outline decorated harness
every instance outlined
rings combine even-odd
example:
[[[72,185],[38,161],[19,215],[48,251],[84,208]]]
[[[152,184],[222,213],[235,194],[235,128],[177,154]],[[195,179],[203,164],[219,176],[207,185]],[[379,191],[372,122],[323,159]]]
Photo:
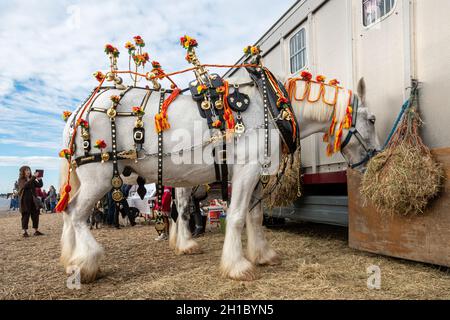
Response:
[[[268,183],[270,162],[269,133],[269,122],[273,121],[280,133],[289,153],[294,153],[298,144],[298,126],[288,98],[288,93],[267,68],[262,66],[260,51],[258,47],[247,47],[244,51],[253,57],[252,63],[234,66],[220,66],[224,67],[246,67],[253,82],[231,86],[217,74],[210,74],[206,65],[201,64],[196,54],[197,41],[187,36],[181,37],[180,42],[187,52],[186,60],[193,65],[193,68],[170,74],[165,73],[157,61],[151,62],[153,70],[144,74],[138,72],[139,68],[144,69],[150,58],[143,50],[145,43],[141,37],[136,36],[133,43],[128,41],[125,46],[129,54],[129,71],[118,71],[117,60],[120,54],[118,49],[109,44],[105,46],[105,52],[110,60],[110,70],[106,75],[99,71],[93,74],[99,84],[74,114],[70,126],[70,138],[67,148],[61,151],[60,155],[69,161],[70,168],[61,199],[57,206],[57,212],[63,211],[67,205],[71,188],[69,183],[71,169],[85,164],[97,162],[113,162],[113,171],[111,181],[113,199],[117,208],[124,199],[124,195],[121,190],[123,183],[121,174],[126,177],[131,175],[134,169],[127,167],[120,173],[117,164],[122,160],[133,160],[137,162],[140,158],[145,140],[145,129],[144,118],[149,99],[154,95],[159,95],[159,107],[154,119],[158,138],[157,144],[158,148],[156,156],[158,160],[157,199],[160,208],[163,191],[163,158],[169,154],[163,152],[163,132],[170,128],[167,115],[168,106],[184,91],[190,91],[193,99],[197,103],[200,116],[206,120],[212,137],[201,146],[221,141],[220,146],[214,145],[213,152],[216,180],[221,182],[223,199],[228,202],[228,168],[226,156],[227,137],[234,135],[238,137],[247,131],[241,115],[250,107],[250,97],[238,90],[241,85],[256,85],[263,97],[265,138],[264,161],[262,165],[261,180],[264,186]],[[109,118],[111,130],[111,151],[105,152],[106,144],[104,140],[91,141],[89,116],[92,112],[105,114]],[[118,117],[134,117],[133,139],[134,145],[128,150],[117,150],[117,130],[116,121]],[[143,90],[141,104],[128,111],[118,110],[121,100],[132,90]],[[175,74],[191,70],[194,72],[196,79],[190,82],[188,90],[181,90],[170,77]],[[101,108],[93,107],[96,100],[111,89],[118,89],[121,93],[110,97],[111,103],[109,107]],[[75,139],[78,129],[83,142],[83,155],[75,158]],[[138,193],[142,199],[145,195],[145,178],[137,177]],[[161,212],[156,212],[156,230],[160,233],[165,229]],[[124,85],[120,74],[129,74],[133,82],[131,86]],[[163,89],[158,81],[165,78],[172,82],[171,89]],[[153,86],[138,87],[137,83],[142,77],[151,82]],[[67,121],[71,115],[71,112],[67,111],[62,116]],[[113,82],[113,86],[103,86],[105,81]],[[118,228],[118,216],[116,211],[116,225]],[[92,152],[94,147],[99,152]]]

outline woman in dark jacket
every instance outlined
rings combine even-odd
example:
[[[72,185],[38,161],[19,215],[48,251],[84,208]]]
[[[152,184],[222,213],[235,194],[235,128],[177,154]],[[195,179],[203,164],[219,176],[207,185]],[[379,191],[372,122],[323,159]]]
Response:
[[[19,195],[20,211],[22,215],[22,228],[24,232],[23,234],[24,238],[29,236],[27,232],[30,216],[31,216],[33,227],[35,230],[34,236],[44,235],[38,231],[39,219],[39,209],[37,205],[36,192],[36,188],[41,188],[43,184],[42,180],[38,176],[37,172],[33,175],[31,174],[31,170],[29,166],[24,166],[20,168],[19,181],[18,179],[19,189]]]

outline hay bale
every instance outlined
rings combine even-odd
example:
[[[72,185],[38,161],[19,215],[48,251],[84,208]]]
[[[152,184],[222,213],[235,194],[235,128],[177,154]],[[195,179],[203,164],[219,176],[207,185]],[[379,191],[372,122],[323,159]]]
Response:
[[[284,154],[282,157],[279,169],[277,175],[271,176],[270,180],[264,191],[264,204],[267,208],[272,209],[276,207],[285,207],[290,205],[301,196],[301,149],[299,145],[297,149],[293,154]]]
[[[417,110],[411,108],[405,116],[387,149],[371,159],[363,178],[360,191],[365,201],[370,201],[380,213],[405,215],[416,214],[423,214],[426,207],[430,200],[437,196],[443,185],[444,174],[442,166],[434,160],[428,148],[424,146],[418,132],[418,128],[421,123]]]

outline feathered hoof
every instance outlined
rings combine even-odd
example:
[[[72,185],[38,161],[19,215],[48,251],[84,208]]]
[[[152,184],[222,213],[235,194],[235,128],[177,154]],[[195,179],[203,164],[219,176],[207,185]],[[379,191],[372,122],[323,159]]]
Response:
[[[281,259],[279,255],[277,254],[275,254],[275,255],[269,258],[262,258],[257,261],[256,264],[260,266],[279,266],[281,263]]]
[[[173,250],[177,249],[176,248],[176,244],[177,240],[175,236],[169,236],[169,248]]]
[[[223,277],[229,278],[233,280],[244,281],[252,281],[258,279],[258,277],[255,270],[254,265],[247,260],[243,259],[237,263],[231,264],[227,266],[221,264],[221,272]]]
[[[173,250],[177,249],[176,248],[177,240],[177,227],[175,222],[171,222],[170,226],[169,237],[169,248]]]
[[[265,254],[258,256],[254,261],[255,265],[266,266],[272,266],[279,265],[283,262],[282,261],[280,257],[274,250],[271,250]]]
[[[79,275],[80,283],[85,284],[94,282],[94,281],[100,277],[101,273],[101,272],[100,268],[87,270],[88,269],[79,269],[79,267],[73,266],[74,265],[66,267],[66,275],[71,276],[75,275],[75,279],[78,277],[77,273],[79,273]]]
[[[86,284],[91,283],[98,279],[100,276],[100,269],[98,268],[97,270],[93,271],[81,271],[81,283]]]
[[[59,260],[61,265],[67,270],[68,265],[69,267],[70,256],[67,254],[63,254],[61,255]]]
[[[177,247],[174,252],[178,255],[184,255],[182,254],[188,255],[199,254],[203,253],[203,251],[197,242],[190,240],[186,245],[181,247]]]

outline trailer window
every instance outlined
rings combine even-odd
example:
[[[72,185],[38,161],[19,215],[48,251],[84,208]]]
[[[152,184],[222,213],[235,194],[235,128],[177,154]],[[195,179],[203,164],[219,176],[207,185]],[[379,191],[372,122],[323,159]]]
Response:
[[[379,21],[393,11],[397,0],[362,0],[363,12],[363,23],[365,27],[369,26]]]
[[[302,69],[306,66],[306,41],[305,28],[300,29],[290,40],[290,67],[291,75]]]

